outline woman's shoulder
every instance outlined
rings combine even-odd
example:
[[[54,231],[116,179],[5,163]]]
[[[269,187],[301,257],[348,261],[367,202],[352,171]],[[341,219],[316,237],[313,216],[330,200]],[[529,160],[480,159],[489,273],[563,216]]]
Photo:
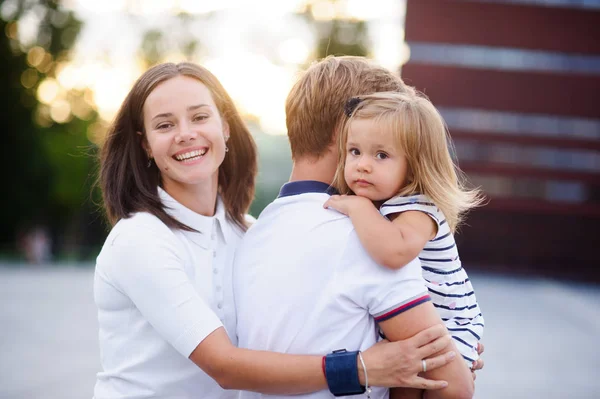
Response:
[[[131,268],[137,262],[143,260],[149,261],[159,255],[177,256],[180,251],[180,245],[173,231],[157,217],[147,212],[139,212],[118,221],[109,233],[96,261],[96,270],[102,270],[106,268],[114,269],[114,265],[120,265],[121,269]]]
[[[254,223],[256,223],[257,219],[251,215],[249,214],[245,214],[244,216],[244,220],[246,225],[248,229],[251,228]],[[240,227],[236,225],[236,231],[238,235],[242,236],[245,234],[245,230],[241,229]]]
[[[243,228],[237,223],[227,216],[223,222],[227,225],[226,229],[227,231],[226,236],[227,238],[227,233],[231,235],[231,237],[235,237],[235,240],[227,243],[233,245],[240,242],[247,232],[257,220],[252,215],[248,214],[243,214],[243,223],[245,224],[245,228]]]
[[[147,212],[136,212],[129,217],[119,220],[114,226],[108,236],[106,242],[113,244],[117,243],[126,244],[124,243],[136,244],[143,240],[144,242],[174,238],[174,234],[170,228],[156,216]]]

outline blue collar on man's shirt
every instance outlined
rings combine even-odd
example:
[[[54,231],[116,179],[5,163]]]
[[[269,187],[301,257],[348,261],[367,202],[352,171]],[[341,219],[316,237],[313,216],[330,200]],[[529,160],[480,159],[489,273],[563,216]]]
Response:
[[[307,193],[318,193],[335,194],[336,190],[329,185],[323,182],[311,180],[305,180],[301,181],[295,181],[284,184],[280,190],[278,197],[279,198],[297,195]]]

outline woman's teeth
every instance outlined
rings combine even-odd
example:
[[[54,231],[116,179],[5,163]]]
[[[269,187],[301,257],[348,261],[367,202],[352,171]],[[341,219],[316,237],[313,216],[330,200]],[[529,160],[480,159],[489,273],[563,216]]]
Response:
[[[194,160],[198,159],[204,155],[207,151],[207,149],[203,149],[201,150],[191,151],[187,153],[175,155],[175,158],[179,161]]]

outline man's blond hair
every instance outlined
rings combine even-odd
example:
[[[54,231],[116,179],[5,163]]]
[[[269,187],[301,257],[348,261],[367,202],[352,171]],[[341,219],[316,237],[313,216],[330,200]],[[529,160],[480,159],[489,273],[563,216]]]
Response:
[[[330,56],[311,65],[292,88],[286,100],[286,122],[293,160],[306,156],[313,157],[321,157],[326,153],[329,146],[334,143],[337,131],[344,117],[344,106],[348,99],[355,96],[387,91],[403,92],[407,90],[412,90],[405,85],[399,76],[363,57],[347,56],[334,57]]]

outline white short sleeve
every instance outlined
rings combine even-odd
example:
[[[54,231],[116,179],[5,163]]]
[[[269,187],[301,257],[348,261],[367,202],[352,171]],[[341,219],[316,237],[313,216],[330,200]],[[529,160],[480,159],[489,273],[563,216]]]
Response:
[[[341,278],[344,289],[351,300],[368,311],[378,322],[386,320],[401,313],[430,300],[429,295],[422,276],[420,263],[417,258],[398,270],[391,270],[375,263],[364,249],[354,230],[349,237],[347,246],[343,256],[340,272]]]
[[[177,238],[165,225],[157,227],[153,225],[141,232],[139,228],[131,231],[120,231],[104,248],[98,259],[98,267],[102,268],[106,279],[117,289],[127,296],[142,315],[157,331],[169,343],[183,356],[188,357],[202,340],[223,324],[197,292],[178,254],[180,250]]]
[[[380,208],[380,212],[383,216],[410,211],[419,211],[427,214],[434,220],[438,227],[438,232],[442,225],[446,223],[444,215],[431,200],[430,198],[424,195],[413,195],[404,197],[400,196],[393,197],[384,203]]]

